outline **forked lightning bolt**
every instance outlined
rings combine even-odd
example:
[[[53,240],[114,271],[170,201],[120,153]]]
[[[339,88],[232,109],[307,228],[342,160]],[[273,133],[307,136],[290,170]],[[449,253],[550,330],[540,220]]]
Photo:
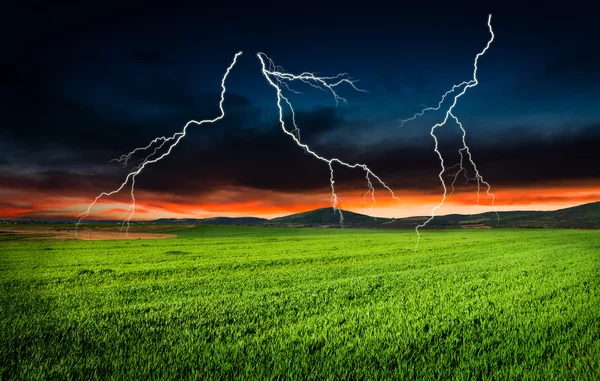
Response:
[[[281,127],[284,133],[291,137],[298,146],[304,149],[306,153],[328,164],[330,171],[330,180],[332,204],[334,212],[339,212],[340,218],[340,223],[343,227],[343,215],[338,206],[341,201],[338,197],[335,190],[334,167],[334,163],[350,168],[361,168],[365,173],[368,186],[367,194],[370,193],[374,204],[374,188],[371,182],[371,178],[377,180],[385,189],[389,191],[395,200],[400,201],[391,188],[387,185],[374,173],[364,164],[357,163],[351,164],[343,161],[337,158],[328,158],[321,156],[314,151],[306,144],[301,141],[299,129],[296,122],[295,112],[291,102],[283,93],[283,88],[295,94],[300,94],[289,86],[290,82],[298,81],[323,91],[328,92],[332,95],[337,104],[341,101],[346,103],[346,99],[340,96],[336,93],[335,88],[340,85],[345,84],[358,91],[363,91],[356,86],[356,81],[348,77],[346,73],[341,73],[334,76],[324,77],[320,77],[310,72],[304,72],[298,75],[285,72],[282,67],[276,66],[270,58],[264,53],[257,54],[262,66],[262,72],[269,84],[275,88],[277,95],[277,104],[279,111],[279,119]],[[290,111],[293,130],[287,130],[284,118],[284,112],[282,103],[286,104]]]
[[[391,188],[386,184],[365,164],[345,162],[338,158],[327,158],[319,155],[306,144],[301,141],[300,130],[297,125],[295,111],[290,100],[284,95],[283,90],[296,94],[302,94],[289,86],[291,82],[297,81],[331,94],[337,104],[341,101],[346,103],[346,99],[337,94],[336,88],[344,83],[357,91],[364,91],[356,86],[356,82],[345,73],[322,77],[310,72],[295,74],[285,72],[283,68],[275,65],[271,59],[264,53],[257,54],[262,66],[262,72],[269,84],[275,88],[277,95],[277,105],[279,112],[279,122],[284,133],[292,138],[294,142],[308,154],[328,164],[330,175],[331,198],[334,212],[339,212],[341,225],[343,226],[343,215],[338,206],[341,201],[335,192],[334,163],[351,169],[360,168],[364,171],[368,189],[364,196],[371,195],[371,210],[375,204],[375,189],[371,180],[374,179],[389,192],[395,200],[400,201]],[[401,121],[401,126],[423,115],[427,112],[440,110],[448,97],[454,94],[453,101],[446,111],[443,121],[432,126],[430,133],[435,143],[434,151],[440,159],[441,170],[438,176],[444,190],[442,200],[432,210],[431,217],[416,227],[417,239],[417,248],[420,237],[419,229],[425,227],[435,216],[437,210],[441,208],[448,195],[447,187],[443,176],[447,170],[458,167],[458,171],[452,175],[454,179],[451,184],[453,193],[455,183],[459,174],[464,172],[466,180],[475,180],[477,184],[477,204],[480,199],[480,189],[482,182],[487,188],[487,195],[491,197],[494,208],[495,197],[491,190],[490,184],[483,179],[478,170],[466,141],[466,130],[453,112],[459,98],[465,94],[467,89],[478,85],[477,66],[479,58],[486,53],[494,39],[490,15],[488,19],[488,25],[491,36],[485,48],[475,56],[473,79],[459,83],[446,92],[436,107],[426,107],[411,117]],[[130,184],[131,203],[123,223],[129,230],[129,224],[135,212],[136,201],[134,192],[136,176],[142,172],[146,166],[157,162],[170,154],[172,150],[186,135],[188,127],[192,124],[199,125],[216,122],[225,116],[223,106],[226,89],[225,81],[242,53],[238,52],[223,77],[221,83],[222,90],[219,105],[222,114],[213,119],[188,122],[181,131],[169,136],[156,137],[147,145],[136,149],[113,160],[122,163],[126,167],[129,161],[136,154],[149,151],[139,165],[129,172],[121,185],[111,192],[103,192],[94,199],[85,212],[80,215],[76,227],[76,231],[84,218],[88,217],[92,208],[100,198],[114,195]],[[445,168],[444,159],[440,151],[437,137],[435,133],[436,129],[446,124],[449,118],[453,119],[462,131],[462,147],[459,151],[461,161],[451,168]],[[469,179],[463,164],[465,152],[469,161],[475,172],[475,178]],[[292,129],[287,129],[284,118],[284,104],[290,109]]]
[[[186,123],[182,130],[170,136],[164,136],[155,138],[146,146],[137,148],[115,160],[124,163],[125,167],[134,154],[147,151],[154,147],[153,151],[144,158],[139,165],[129,172],[120,186],[115,190],[108,192],[103,192],[97,196],[89,206],[85,212],[78,216],[78,221],[76,224],[76,232],[83,219],[89,216],[92,208],[98,201],[101,197],[108,197],[118,193],[127,186],[127,184],[131,183],[130,193],[131,197],[131,203],[127,212],[128,214],[123,223],[127,225],[127,233],[129,228],[129,224],[135,212],[135,179],[146,167],[161,160],[170,154],[173,149],[186,135],[189,126],[193,124],[200,125],[214,123],[220,120],[226,115],[223,107],[226,91],[225,82],[230,72],[233,68],[242,52],[235,53],[232,63],[228,67],[222,79],[221,84],[222,89],[220,99],[219,106],[221,113],[217,118],[198,121],[192,120]],[[166,146],[165,151],[159,154],[161,149]]]
[[[421,116],[428,111],[436,111],[440,109],[444,103],[447,97],[462,88],[462,90],[453,96],[453,101],[446,111],[443,121],[432,126],[430,133],[435,142],[434,150],[440,160],[441,170],[438,176],[441,182],[444,191],[442,199],[432,210],[431,216],[423,223],[419,225],[415,228],[417,235],[417,248],[420,237],[419,229],[425,227],[430,221],[434,219],[436,211],[441,208],[448,195],[447,191],[447,187],[443,177],[444,173],[449,169],[455,167],[446,168],[444,164],[444,159],[439,149],[439,145],[435,130],[445,124],[450,117],[457,123],[462,132],[462,141],[463,145],[459,152],[461,158],[458,164],[459,170],[453,175],[454,179],[451,185],[453,193],[457,176],[466,169],[463,166],[463,151],[467,153],[468,159],[475,171],[475,179],[478,185],[477,196],[477,202],[479,205],[481,182],[487,186],[487,193],[492,199],[492,205],[496,211],[494,203],[495,197],[491,190],[491,185],[483,179],[478,170],[466,141],[466,131],[461,123],[453,113],[453,110],[457,103],[458,99],[466,93],[467,89],[477,86],[479,82],[477,78],[478,62],[479,58],[486,53],[494,39],[494,35],[491,23],[491,19],[492,15],[489,15],[487,24],[491,35],[484,49],[475,56],[474,64],[473,79],[455,85],[443,95],[440,101],[436,107],[427,107],[415,114],[410,118],[401,121],[400,127],[406,123],[415,119]]]
[[[480,196],[481,184],[485,184],[487,188],[486,193],[491,199],[491,204],[496,212],[496,216],[499,218],[498,214],[495,207],[495,195],[491,191],[491,185],[483,179],[478,170],[477,166],[472,157],[472,155],[468,146],[466,143],[466,131],[462,124],[456,116],[450,111],[450,116],[454,119],[456,123],[462,131],[462,139],[463,147],[459,151],[461,158],[460,162],[458,163],[460,167],[459,172],[464,169],[462,165],[464,158],[462,151],[466,151],[468,159],[473,168],[475,174],[475,178],[468,178],[465,170],[465,175],[467,182],[470,180],[475,180],[477,183],[477,204],[479,205],[480,200]]]

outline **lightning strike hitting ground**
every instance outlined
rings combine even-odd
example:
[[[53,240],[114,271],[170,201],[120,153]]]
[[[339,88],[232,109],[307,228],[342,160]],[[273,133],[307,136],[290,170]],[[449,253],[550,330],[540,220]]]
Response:
[[[395,200],[400,201],[391,188],[386,184],[364,164],[357,163],[351,164],[336,158],[327,158],[319,155],[306,144],[301,142],[301,137],[292,103],[283,93],[283,89],[297,95],[303,94],[291,88],[289,83],[298,81],[332,95],[337,105],[340,101],[346,103],[346,99],[338,95],[335,88],[343,84],[348,85],[357,91],[365,92],[356,86],[356,82],[345,73],[329,76],[320,77],[310,72],[304,72],[298,75],[285,72],[283,68],[274,64],[272,60],[264,53],[257,54],[262,66],[262,72],[268,83],[276,89],[280,124],[284,133],[288,135],[308,154],[328,164],[330,171],[331,196],[334,213],[338,212],[340,216],[340,224],[343,228],[343,215],[338,206],[341,201],[336,194],[333,163],[336,163],[351,169],[360,168],[364,171],[368,189],[364,196],[370,195],[372,200],[370,211],[375,204],[375,190],[371,178],[375,179],[388,191]],[[432,209],[431,217],[415,228],[417,235],[417,248],[420,237],[419,229],[425,227],[435,216],[436,211],[441,207],[448,196],[448,190],[443,176],[448,170],[459,167],[458,171],[452,174],[454,178],[451,184],[453,194],[455,183],[459,174],[465,173],[466,182],[473,180],[477,182],[477,205],[480,200],[480,190],[482,182],[487,188],[487,195],[491,197],[494,208],[495,197],[491,190],[491,185],[483,179],[478,170],[466,141],[466,131],[460,121],[452,112],[459,98],[465,94],[467,89],[478,85],[477,66],[479,58],[485,54],[494,39],[490,15],[488,19],[488,26],[491,36],[485,48],[475,56],[473,79],[456,84],[444,94],[436,107],[426,107],[411,117],[401,121],[400,128],[406,123],[414,120],[428,112],[440,110],[447,98],[461,88],[463,89],[453,97],[453,101],[446,111],[443,121],[432,126],[430,133],[435,143],[434,151],[440,159],[441,170],[438,176],[444,190],[442,201]],[[225,116],[223,106],[226,89],[225,82],[229,74],[242,52],[238,52],[223,77],[221,83],[222,90],[219,105],[221,115],[213,119],[187,122],[182,131],[169,136],[157,137],[144,147],[139,147],[130,152],[112,160],[121,163],[126,167],[133,156],[141,152],[146,152],[153,148],[152,152],[146,155],[139,165],[129,172],[120,187],[110,192],[103,192],[94,199],[85,212],[78,216],[76,231],[83,219],[89,216],[91,209],[101,198],[113,195],[121,191],[127,184],[131,183],[131,203],[122,225],[128,232],[131,219],[135,213],[135,178],[145,167],[158,161],[170,154],[172,150],[186,135],[188,127],[192,124],[199,125],[216,122]],[[460,163],[446,169],[435,131],[438,127],[445,125],[449,118],[453,119],[462,131],[462,147],[459,151]],[[293,129],[288,131],[285,124],[282,100],[290,110]],[[463,165],[464,151],[475,172],[475,178],[468,178],[466,169]],[[167,149],[163,153],[159,154],[165,145]]]
[[[131,181],[131,203],[126,220],[124,222],[127,226],[126,232],[128,232],[130,221],[135,212],[135,197],[134,193],[136,176],[140,174],[146,167],[161,160],[170,154],[172,150],[186,135],[189,126],[193,124],[200,125],[214,123],[220,120],[226,115],[223,106],[226,91],[225,82],[230,72],[235,65],[242,52],[238,52],[234,56],[232,63],[228,67],[222,79],[221,84],[222,90],[219,105],[221,113],[217,118],[198,121],[192,120],[186,123],[181,132],[178,132],[168,137],[158,137],[152,140],[147,146],[137,148],[125,155],[123,155],[118,159],[112,161],[123,162],[125,167],[134,154],[146,151],[153,147],[157,143],[162,142],[154,148],[153,152],[147,155],[139,165],[129,172],[121,185],[116,189],[112,191],[99,194],[88,207],[86,211],[78,216],[78,221],[76,224],[76,232],[83,219],[89,216],[91,209],[98,201],[101,197],[108,197],[118,193]],[[167,144],[166,151],[157,156],[155,155]]]
[[[284,133],[290,136],[299,147],[303,148],[306,153],[328,164],[330,171],[330,179],[332,204],[334,212],[338,212],[340,216],[340,225],[343,226],[343,215],[337,204],[341,201],[338,197],[335,191],[335,185],[333,164],[335,163],[350,168],[362,168],[365,172],[369,190],[367,193],[371,193],[374,205],[374,189],[371,182],[371,178],[376,179],[385,189],[389,191],[395,200],[400,201],[395,195],[392,189],[387,185],[374,173],[364,164],[349,164],[337,158],[326,158],[311,150],[307,144],[301,142],[299,129],[296,123],[294,109],[290,101],[283,93],[282,88],[296,94],[300,93],[290,88],[289,82],[299,81],[318,89],[329,93],[334,97],[337,106],[340,100],[346,104],[346,99],[338,95],[334,89],[341,84],[346,84],[358,91],[364,92],[365,91],[356,87],[356,81],[351,78],[345,73],[341,73],[334,76],[324,77],[319,77],[310,72],[306,72],[296,75],[285,72],[283,68],[275,65],[271,59],[264,53],[257,54],[262,66],[262,72],[269,84],[275,88],[277,93],[277,104],[279,111],[279,119],[281,127]],[[284,119],[282,101],[286,103],[291,113],[291,117],[293,129],[292,132],[286,128]]]
[[[491,36],[483,50],[476,55],[474,63],[473,79],[456,85],[446,92],[436,107],[427,107],[415,114],[410,118],[401,121],[400,128],[406,123],[415,119],[421,116],[428,111],[436,111],[440,109],[448,96],[462,87],[462,90],[454,96],[453,101],[447,110],[444,118],[442,122],[436,124],[431,128],[430,133],[435,142],[434,151],[439,157],[441,166],[441,170],[438,176],[443,188],[443,197],[439,204],[432,209],[431,217],[415,228],[417,235],[417,240],[416,247],[418,248],[420,237],[419,229],[425,227],[430,221],[434,219],[436,211],[441,208],[447,197],[447,187],[443,177],[444,174],[448,169],[456,167],[445,168],[443,156],[439,150],[438,140],[435,131],[438,127],[444,126],[450,117],[455,120],[462,132],[462,140],[463,146],[459,151],[461,159],[458,165],[460,169],[453,175],[454,179],[451,185],[453,193],[456,179],[461,172],[466,171],[463,166],[463,151],[466,151],[469,160],[475,171],[475,179],[478,187],[477,194],[477,204],[479,204],[481,182],[487,186],[487,195],[492,198],[492,205],[495,212],[496,210],[494,203],[495,197],[491,190],[491,186],[488,182],[484,181],[476,166],[466,142],[466,131],[462,124],[452,112],[457,103],[458,99],[466,93],[467,89],[478,85],[477,72],[479,58],[484,55],[489,48],[494,39],[494,35],[491,23],[491,13],[488,18],[488,27]]]

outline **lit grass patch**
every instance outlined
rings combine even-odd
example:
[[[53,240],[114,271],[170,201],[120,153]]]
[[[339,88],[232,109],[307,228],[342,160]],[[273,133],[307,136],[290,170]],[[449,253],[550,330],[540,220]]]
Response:
[[[526,230],[425,231],[418,252],[414,253],[415,232],[395,231],[202,226],[177,232],[181,238],[160,240],[39,242],[35,241],[6,241],[0,243],[0,376],[4,378],[159,379],[405,379],[600,379],[600,233],[596,231]]]

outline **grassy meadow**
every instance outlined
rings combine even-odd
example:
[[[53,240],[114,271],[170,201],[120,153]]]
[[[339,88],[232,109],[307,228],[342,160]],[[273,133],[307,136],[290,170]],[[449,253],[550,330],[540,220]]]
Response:
[[[600,230],[423,230],[419,251],[415,252],[415,231],[402,231],[200,226],[175,232],[177,239],[102,241],[45,241],[6,237],[0,240],[0,378],[7,379],[420,379],[428,380],[467,379],[600,380]]]

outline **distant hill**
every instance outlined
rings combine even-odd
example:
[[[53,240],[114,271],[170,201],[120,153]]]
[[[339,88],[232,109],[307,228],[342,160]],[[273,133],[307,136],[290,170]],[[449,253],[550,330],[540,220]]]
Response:
[[[306,212],[298,213],[282,217],[271,219],[268,223],[275,224],[286,224],[319,225],[329,225],[340,226],[340,217],[339,212],[334,212],[333,208],[322,208]],[[377,218],[361,214],[348,211],[343,211],[344,226],[355,227],[375,227],[386,221],[391,221],[387,218]]]
[[[513,211],[496,213],[492,212],[470,215],[450,214],[452,215],[437,216],[428,224],[428,228],[565,228],[600,229],[600,202],[596,202],[553,211]],[[427,220],[429,216],[410,217],[396,219],[373,217],[348,211],[342,211],[344,218],[344,226],[349,227],[379,228],[386,229],[413,229],[419,224]],[[323,208],[268,220],[268,224],[283,225],[324,226],[337,227],[340,222],[338,213],[334,213],[333,208]]]
[[[431,228],[487,227],[502,228],[569,228],[596,229],[600,228],[600,202],[595,202],[574,207],[551,211],[520,211],[498,212],[498,216],[492,212],[470,215],[464,215],[454,214],[442,216],[437,216],[427,225]],[[397,219],[379,227],[384,228],[394,228],[398,229],[414,227],[429,218],[424,216]]]
[[[519,211],[499,212],[498,216],[492,212],[470,215],[464,215],[454,214],[442,216],[437,216],[428,224],[428,228],[563,228],[586,229],[600,229],[600,202],[594,202],[574,207],[551,211]],[[173,224],[206,225],[302,226],[340,227],[339,213],[330,208],[322,208],[314,210],[271,219],[267,219],[255,217],[217,217],[202,219],[176,219],[166,218],[149,221],[131,221],[136,224]],[[430,216],[409,217],[396,219],[373,217],[348,211],[342,211],[344,218],[344,227],[392,229],[413,229],[419,224],[427,220]],[[75,220],[41,220],[20,219],[16,220],[2,220],[8,223],[75,223]],[[110,220],[85,220],[86,224],[118,224],[122,221]]]
[[[172,219],[166,218],[150,221],[156,223],[169,224],[183,224],[206,225],[261,225],[266,224],[270,221],[267,219],[255,217],[212,217],[214,218],[198,219]]]

